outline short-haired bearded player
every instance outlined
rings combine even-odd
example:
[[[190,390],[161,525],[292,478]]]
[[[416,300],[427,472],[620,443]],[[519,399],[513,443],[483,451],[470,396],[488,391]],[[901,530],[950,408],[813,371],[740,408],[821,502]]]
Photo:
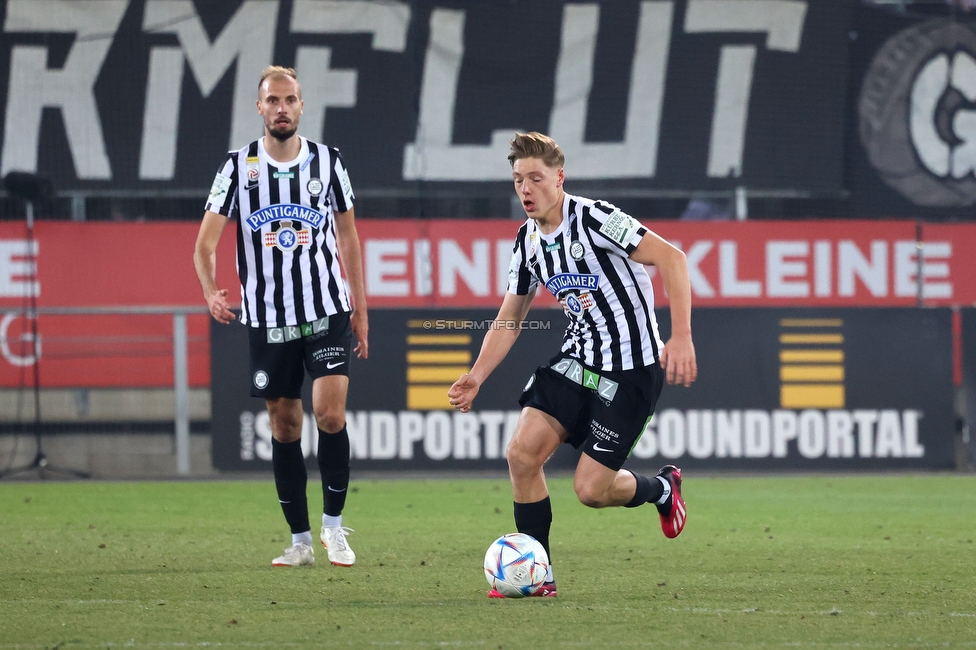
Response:
[[[689,387],[698,375],[691,330],[691,292],[685,254],[610,204],[564,193],[564,153],[550,137],[535,132],[515,134],[510,153],[515,189],[528,218],[517,234],[509,274],[509,286],[497,316],[497,322],[524,321],[540,283],[559,300],[570,320],[560,352],[533,374],[520,397],[521,413],[507,455],[514,500],[516,529],[539,540],[548,553],[552,512],[543,466],[562,442],[583,450],[574,475],[574,489],[581,503],[592,508],[656,505],[664,535],[672,539],[681,533],[687,517],[681,493],[681,470],[670,464],[649,478],[622,467],[653,413],[664,382]],[[519,334],[518,328],[494,327],[487,332],[479,355],[469,374],[462,375],[448,392],[451,405],[463,412],[469,411],[482,383],[506,356]],[[653,289],[644,265],[656,265],[670,300],[672,332],[666,345],[660,338],[655,317]],[[533,595],[553,597],[557,594],[551,567],[544,586]],[[489,597],[505,597],[493,589]]]
[[[278,499],[291,533],[291,545],[271,562],[273,566],[301,566],[315,563],[306,494],[307,475],[301,443],[303,410],[300,394],[306,370],[312,381],[312,407],[318,430],[318,463],[321,473],[324,504],[320,537],[332,565],[352,566],[357,558],[345,539],[350,529],[341,526],[350,473],[350,445],[344,420],[353,335],[358,341],[355,350],[360,358],[368,357],[368,325],[359,240],[354,220],[353,193],[347,172],[337,150],[296,135],[302,109],[301,88],[293,69],[273,66],[266,69],[259,80],[257,107],[266,127],[264,137],[228,155],[214,179],[195,247],[194,264],[212,317],[224,325],[235,318],[227,301],[227,290],[218,288],[215,272],[217,244],[227,222],[237,220],[237,263],[241,289],[241,321],[249,327],[251,396],[265,399],[272,431],[272,463]]]

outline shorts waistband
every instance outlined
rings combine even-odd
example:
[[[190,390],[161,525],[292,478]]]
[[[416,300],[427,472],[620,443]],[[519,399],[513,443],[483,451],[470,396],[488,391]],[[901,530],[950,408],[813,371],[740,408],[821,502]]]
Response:
[[[327,316],[315,321],[295,326],[291,326],[270,328],[266,330],[268,344],[284,343],[323,332],[328,330],[330,317]]]
[[[577,360],[569,358],[564,358],[551,365],[551,369],[577,384],[595,391],[606,400],[612,401],[618,388],[619,384],[583,367]]]

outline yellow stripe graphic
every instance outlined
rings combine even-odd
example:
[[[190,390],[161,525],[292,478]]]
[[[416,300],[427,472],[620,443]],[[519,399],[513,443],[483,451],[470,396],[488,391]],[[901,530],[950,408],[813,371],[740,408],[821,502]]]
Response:
[[[407,335],[407,345],[469,345],[471,342],[471,335],[462,335],[438,334],[422,335]]]
[[[407,364],[414,364],[470,364],[472,355],[470,351],[414,351],[412,350],[407,352]]]
[[[844,363],[844,352],[841,350],[781,350],[780,355],[780,363]]]
[[[845,377],[844,365],[782,365],[780,368],[780,380],[783,382],[805,382],[809,381],[816,382],[843,382]]]
[[[780,334],[780,344],[834,344],[838,345],[844,343],[844,338],[842,334]]]
[[[443,385],[417,386],[408,386],[407,391],[407,408],[413,410],[427,410],[452,409],[447,394],[451,384]]]
[[[469,371],[468,366],[412,366],[407,368],[407,381],[410,383],[422,383],[449,382],[452,384],[462,375]]]
[[[780,323],[781,327],[805,327],[809,328],[820,327],[841,327],[843,322],[842,319],[807,319],[789,318],[787,319],[781,319]]]
[[[797,409],[808,408],[842,408],[845,403],[845,387],[841,384],[781,384],[781,407],[786,408],[793,408]]]

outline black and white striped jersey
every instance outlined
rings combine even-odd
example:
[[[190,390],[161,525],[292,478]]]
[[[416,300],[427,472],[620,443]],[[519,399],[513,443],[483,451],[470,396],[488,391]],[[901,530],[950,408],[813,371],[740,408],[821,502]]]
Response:
[[[280,327],[302,325],[335,313],[352,311],[348,291],[341,275],[336,239],[335,214],[353,209],[354,196],[346,169],[337,150],[301,137],[299,157],[281,164],[267,155],[262,138],[237,151],[231,151],[215,177],[206,206],[207,210],[237,219],[237,265],[241,284],[242,312],[241,321],[254,327]]]
[[[616,371],[645,367],[658,362],[663,343],[660,338],[654,310],[653,286],[644,266],[628,258],[647,231],[641,224],[609,203],[566,194],[563,205],[563,220],[555,231],[547,235],[542,233],[531,218],[521,226],[516,239],[509,271],[509,293],[525,296],[542,283],[561,304],[570,321],[565,333],[562,352],[597,370]]]

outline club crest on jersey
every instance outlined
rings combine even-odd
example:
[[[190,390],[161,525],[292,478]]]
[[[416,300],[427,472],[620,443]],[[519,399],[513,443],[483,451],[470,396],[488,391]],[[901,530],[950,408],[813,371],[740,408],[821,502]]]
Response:
[[[324,188],[323,184],[321,180],[317,178],[311,178],[307,184],[307,190],[311,196],[319,196],[322,192]]]
[[[243,222],[253,231],[257,231],[270,222],[285,220],[302,222],[314,228],[322,228],[326,216],[318,211],[305,206],[283,203],[259,209],[246,218]]]
[[[594,291],[598,289],[599,279],[598,275],[590,274],[560,273],[550,278],[545,284],[546,288],[558,299],[563,292],[571,290],[584,291]]]
[[[570,255],[574,260],[578,261],[582,260],[585,254],[585,250],[583,244],[578,241],[572,241],[569,248]]]
[[[286,252],[291,251],[299,246],[309,244],[311,239],[309,229],[296,230],[290,227],[283,227],[276,231],[265,233],[264,238],[266,247],[276,247]]]
[[[563,306],[565,312],[570,316],[578,318],[585,312],[592,308],[595,302],[592,296],[589,292],[584,292],[579,294],[570,293],[564,296],[560,301]]]
[[[570,294],[564,299],[563,304],[565,309],[570,315],[578,317],[583,313],[582,305],[578,298],[574,295]]]

